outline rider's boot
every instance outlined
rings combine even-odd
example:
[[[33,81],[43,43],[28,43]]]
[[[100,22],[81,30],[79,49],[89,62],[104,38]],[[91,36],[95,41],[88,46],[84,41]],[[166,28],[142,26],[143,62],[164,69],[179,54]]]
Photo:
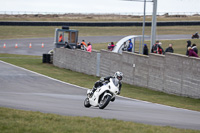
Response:
[[[90,97],[92,97],[97,88],[93,87],[91,93],[90,92]]]
[[[111,99],[111,102],[114,102],[115,101],[115,97]]]

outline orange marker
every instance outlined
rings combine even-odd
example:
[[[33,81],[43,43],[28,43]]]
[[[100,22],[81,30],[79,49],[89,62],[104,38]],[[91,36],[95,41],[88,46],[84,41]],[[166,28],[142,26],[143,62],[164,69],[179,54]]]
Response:
[[[30,42],[29,47],[30,48],[32,48],[32,44]]]
[[[3,48],[6,48],[6,44],[5,42]]]
[[[43,42],[41,47],[44,48],[44,44]]]

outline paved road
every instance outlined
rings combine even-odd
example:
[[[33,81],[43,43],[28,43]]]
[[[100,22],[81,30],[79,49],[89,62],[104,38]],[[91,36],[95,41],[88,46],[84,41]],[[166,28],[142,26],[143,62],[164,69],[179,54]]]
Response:
[[[0,106],[26,110],[38,111],[48,113],[54,113],[62,115],[76,116],[80,116],[99,117],[113,119],[113,118],[121,120],[130,121],[154,125],[168,126],[179,127],[177,128],[195,129],[200,130],[200,112],[171,107],[137,100],[118,97],[116,98],[115,102],[110,103],[103,111],[95,107],[87,108],[83,107],[83,102],[86,96],[86,89],[65,83],[40,75],[6,63],[0,61]]]
[[[50,50],[54,48],[54,42],[53,38],[29,38],[25,39],[16,39],[0,40],[0,53],[20,54],[29,55],[37,55],[41,56],[43,53],[47,53]],[[91,36],[87,37],[79,37],[79,42],[84,39],[87,43],[89,41],[92,43],[96,43],[113,42],[111,41],[116,42],[126,36]],[[185,39],[190,39],[191,35],[158,35],[157,38],[157,40],[168,40]],[[16,50],[15,46],[16,42],[18,44],[18,48]],[[6,43],[6,48],[3,48],[3,44]],[[31,43],[32,44],[32,48],[29,48],[29,44]],[[144,39],[146,40],[150,40],[150,37],[148,37]],[[42,44],[43,42],[44,44],[44,48],[41,48]]]

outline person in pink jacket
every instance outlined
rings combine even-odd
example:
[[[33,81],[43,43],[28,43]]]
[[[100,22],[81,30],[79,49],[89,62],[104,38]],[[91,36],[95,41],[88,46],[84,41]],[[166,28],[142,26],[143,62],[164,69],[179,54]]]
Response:
[[[88,42],[87,46],[88,44],[87,50],[88,52],[92,52],[92,46],[90,42]]]

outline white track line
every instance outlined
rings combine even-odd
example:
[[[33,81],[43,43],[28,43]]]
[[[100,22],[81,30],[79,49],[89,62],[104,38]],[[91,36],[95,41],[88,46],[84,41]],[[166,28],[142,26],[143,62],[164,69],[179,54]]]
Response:
[[[82,89],[88,90],[88,88],[86,88],[76,85],[65,82],[51,77],[38,73],[24,68],[22,67],[17,66],[3,61],[1,59],[0,62],[14,67],[27,71],[40,76],[53,80],[61,83],[75,87]],[[117,95],[119,96],[117,97],[119,97],[130,100],[138,101],[147,103],[151,103],[152,102],[143,101],[135,99],[125,97]]]

